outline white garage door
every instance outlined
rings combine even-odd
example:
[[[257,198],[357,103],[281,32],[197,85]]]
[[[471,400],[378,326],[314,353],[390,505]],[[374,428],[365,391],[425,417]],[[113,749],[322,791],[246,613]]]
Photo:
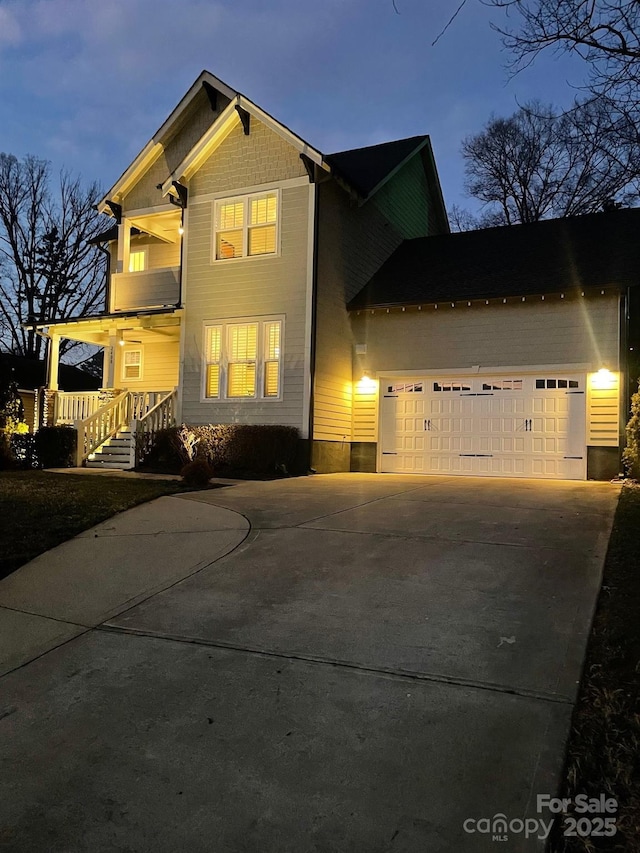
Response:
[[[520,374],[451,378],[446,375],[415,378],[381,380],[381,408],[380,417],[381,471],[390,472],[586,479],[585,396],[585,375],[541,373],[534,375]]]

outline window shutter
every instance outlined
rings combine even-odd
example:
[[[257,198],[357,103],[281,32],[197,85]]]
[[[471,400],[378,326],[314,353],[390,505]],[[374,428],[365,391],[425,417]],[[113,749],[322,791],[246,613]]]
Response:
[[[220,371],[221,349],[221,327],[208,327],[207,331],[206,348],[206,381],[205,396],[216,398],[220,396]]]
[[[281,324],[279,320],[274,322],[268,322],[264,324],[265,342],[265,351],[264,356],[265,360],[264,375],[264,397],[278,397],[280,390],[280,365],[281,343]]]
[[[137,251],[131,251],[129,255],[129,272],[141,272],[145,270],[146,252],[142,249]]]
[[[229,368],[228,397],[254,397],[256,388],[255,383],[256,367],[255,363],[230,363]]]

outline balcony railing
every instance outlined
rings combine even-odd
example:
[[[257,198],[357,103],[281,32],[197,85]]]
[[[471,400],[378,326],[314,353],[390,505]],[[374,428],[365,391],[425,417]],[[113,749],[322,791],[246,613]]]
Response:
[[[115,312],[172,305],[176,305],[180,298],[180,267],[152,269],[143,272],[129,273],[116,273],[111,276],[111,309]]]

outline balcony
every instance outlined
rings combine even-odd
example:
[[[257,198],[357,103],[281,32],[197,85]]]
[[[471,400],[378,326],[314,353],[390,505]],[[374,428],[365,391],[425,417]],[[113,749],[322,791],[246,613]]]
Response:
[[[180,299],[180,267],[175,267],[154,269],[132,273],[116,273],[111,276],[111,312],[116,312],[176,305]]]

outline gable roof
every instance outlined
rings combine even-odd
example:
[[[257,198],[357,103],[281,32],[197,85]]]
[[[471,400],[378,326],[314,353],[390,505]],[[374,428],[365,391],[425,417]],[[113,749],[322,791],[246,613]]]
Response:
[[[623,288],[640,284],[640,209],[630,209],[545,221],[523,225],[507,226],[407,240],[394,253],[349,304],[349,310],[435,303],[440,302],[580,291],[585,288],[613,286]]]
[[[363,199],[367,199],[414,155],[429,143],[429,138],[426,134],[370,146],[348,150],[327,155],[325,159],[334,170],[354,188]]]
[[[233,99],[238,95],[236,91],[207,71],[203,70],[180,101],[160,127],[97,205],[99,212],[112,215],[111,211],[106,207],[106,201],[124,193],[128,187],[133,185],[148,169],[162,152],[164,145],[170,137],[174,127],[181,119],[197,95],[201,92],[203,85],[209,85],[229,99]]]
[[[436,194],[444,212],[444,206],[433,159],[429,136],[423,135],[336,153],[326,156],[245,96],[205,70],[199,76],[169,116],[98,204],[98,211],[113,215],[106,202],[120,199],[145,173],[159,157],[191,104],[204,87],[212,88],[224,95],[228,103],[212,121],[209,127],[162,184],[163,195],[174,192],[173,182],[190,176],[239,121],[238,110],[248,112],[297,148],[299,152],[327,172],[333,172],[365,202],[379,189],[412,157],[423,149],[427,150],[435,177]]]

